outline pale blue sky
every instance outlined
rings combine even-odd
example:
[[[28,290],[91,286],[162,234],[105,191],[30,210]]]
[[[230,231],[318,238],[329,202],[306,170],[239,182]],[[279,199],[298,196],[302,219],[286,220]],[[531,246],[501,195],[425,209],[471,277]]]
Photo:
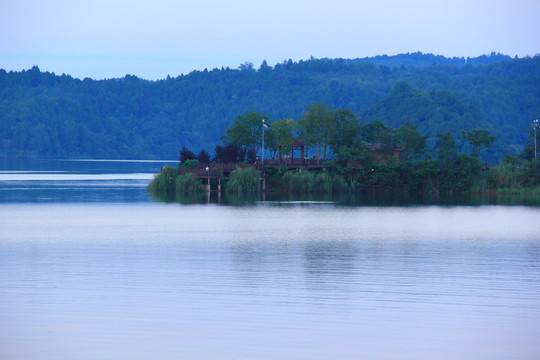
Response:
[[[447,56],[473,57],[494,52],[521,57],[540,53],[540,0],[453,0],[449,1],[421,0],[378,0],[370,1],[348,0],[319,1],[315,0],[276,0],[272,1],[240,0],[153,0],[149,1],[113,0],[0,0],[0,68],[18,71],[38,65],[41,70],[68,74],[80,78],[89,77],[97,79],[121,77],[129,73],[147,79],[159,79],[206,68],[237,67],[248,60],[258,67],[264,58],[270,66],[289,58],[295,61],[311,57],[352,58],[419,51]]]

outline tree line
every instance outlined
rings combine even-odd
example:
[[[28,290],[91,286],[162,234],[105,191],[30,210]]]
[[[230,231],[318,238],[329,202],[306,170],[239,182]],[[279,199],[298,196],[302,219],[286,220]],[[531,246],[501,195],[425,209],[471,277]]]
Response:
[[[23,156],[69,158],[78,157],[101,158],[174,158],[182,145],[195,151],[214,148],[237,115],[252,109],[274,119],[300,119],[310,104],[324,103],[334,109],[349,109],[360,117],[363,124],[379,121],[388,127],[398,129],[408,122],[426,136],[428,145],[433,146],[438,140],[437,135],[449,132],[455,136],[457,146],[464,151],[472,151],[469,142],[461,136],[461,131],[485,129],[497,137],[487,150],[479,152],[481,158],[492,163],[500,162],[505,154],[520,155],[527,141],[527,128],[531,120],[539,117],[540,101],[540,58],[513,59],[497,53],[472,59],[447,58],[426,54],[415,53],[362,59],[312,59],[295,62],[287,60],[270,67],[265,61],[258,69],[248,62],[236,69],[226,68],[200,71],[156,81],[149,81],[130,75],[116,79],[99,80],[74,78],[41,71],[37,66],[22,72],[0,71],[0,156]],[[331,152],[331,142],[320,138],[322,158],[326,149]]]
[[[294,137],[298,137],[313,148],[312,152],[324,165],[324,172],[288,171],[286,167],[266,169],[265,174],[271,187],[293,192],[335,192],[373,190],[421,193],[457,193],[495,189],[532,189],[537,192],[540,184],[540,169],[534,155],[526,150],[518,157],[507,153],[500,164],[489,168],[479,157],[482,151],[486,151],[497,138],[484,128],[461,132],[461,139],[468,144],[469,152],[459,151],[455,136],[449,132],[436,135],[437,140],[432,147],[428,145],[428,136],[419,132],[416,125],[406,123],[398,128],[392,128],[379,121],[362,124],[358,115],[347,109],[334,109],[324,103],[316,103],[309,106],[298,120],[286,118],[273,121],[265,114],[251,111],[238,115],[222,137],[223,143],[216,146],[213,159],[204,149],[198,155],[185,147],[180,151],[179,166],[184,169],[196,166],[201,162],[256,162],[257,152],[262,152],[263,136],[265,149],[274,158],[279,145],[283,152],[291,151]],[[373,146],[379,151],[398,149],[400,158],[390,158],[383,164],[374,157]],[[245,169],[238,169],[243,173],[231,176],[246,179]],[[253,172],[251,182],[256,184],[259,175]],[[534,140],[530,137],[527,150]],[[327,147],[332,156],[327,159]]]
[[[419,133],[417,126],[407,122],[397,129],[392,128],[379,121],[362,124],[359,115],[348,109],[334,109],[324,103],[310,104],[300,119],[285,118],[273,121],[265,114],[254,111],[249,111],[237,116],[221,138],[224,143],[216,145],[213,159],[208,151],[203,149],[198,155],[184,146],[179,155],[180,164],[190,160],[196,160],[203,163],[211,161],[220,162],[231,162],[254,161],[259,153],[266,149],[270,157],[275,158],[279,147],[284,155],[293,150],[294,139],[297,137],[313,148],[311,154],[324,162],[330,152],[333,158],[340,160],[357,160],[358,154],[368,152],[369,145],[377,145],[380,150],[399,148],[401,161],[413,161],[431,158],[436,151],[440,154],[449,151],[457,154],[458,148],[452,133],[436,134],[437,140],[434,148],[429,148],[427,143],[428,135]],[[480,152],[487,149],[497,138],[485,129],[475,129],[470,131],[461,131],[461,137],[468,142],[471,156],[479,158]],[[526,157],[531,155],[524,152],[521,156]]]

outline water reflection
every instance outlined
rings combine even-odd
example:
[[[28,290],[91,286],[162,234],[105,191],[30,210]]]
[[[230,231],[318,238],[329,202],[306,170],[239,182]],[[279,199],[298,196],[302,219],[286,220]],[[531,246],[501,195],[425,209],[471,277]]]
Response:
[[[321,204],[330,204],[353,207],[362,206],[385,207],[420,206],[438,205],[443,206],[479,206],[494,205],[517,206],[531,206],[536,207],[540,206],[540,196],[522,195],[514,194],[476,195],[464,194],[460,195],[420,194],[374,194],[370,193],[362,194],[358,193],[354,194],[302,194],[250,193],[246,194],[228,193],[220,193],[213,191],[209,193],[202,193],[188,194],[182,193],[150,194],[151,198],[156,201],[188,205],[209,203],[233,206],[250,206],[264,204],[278,206],[291,206]]]
[[[261,193],[240,194],[234,193],[220,193],[212,191],[213,192],[182,193],[177,193],[173,192],[169,193],[149,193],[153,200],[168,203],[178,203],[184,205],[207,204],[218,204],[242,207],[245,206],[253,206],[264,199]]]
[[[45,202],[51,203],[76,202],[135,202],[148,201],[148,195],[144,190],[148,181],[146,180],[133,179],[117,180],[105,178],[98,180],[44,180],[8,181],[0,181],[0,203]]]
[[[149,193],[151,197],[154,201],[158,201],[168,203],[177,203],[185,205],[202,204],[207,203],[207,193],[177,193],[171,192],[173,193]]]
[[[246,195],[210,193],[151,197],[143,180],[111,180],[104,176],[102,180],[0,182],[0,211],[0,358],[51,359],[151,359],[262,359],[464,359],[534,359],[540,352],[540,276],[539,207],[518,197],[409,197],[374,194],[298,196],[284,194]],[[532,206],[476,206],[497,203]]]
[[[306,280],[308,287],[312,289],[331,291],[333,287],[349,288],[353,275],[357,268],[358,252],[357,246],[352,242],[345,240],[336,240],[331,238],[326,240],[312,241],[306,243],[304,252]]]
[[[298,358],[314,359],[401,358],[474,359],[509,358],[533,358],[540,349],[538,342],[540,313],[538,290],[540,285],[538,209],[522,207],[353,207],[307,200],[298,203],[258,204],[251,206],[170,206],[158,202],[130,203],[1,204],[0,229],[0,334],[0,358],[54,359],[63,358],[92,359],[100,358],[163,359],[185,358],[194,359],[234,358],[259,359]],[[29,356],[21,356],[21,349],[37,349]],[[88,337],[98,346],[88,347]],[[9,347],[17,357],[4,352]]]
[[[2,158],[0,162],[0,202],[31,202],[48,203],[59,202],[148,202],[150,198],[145,188],[164,162],[142,161],[62,160],[11,159]]]

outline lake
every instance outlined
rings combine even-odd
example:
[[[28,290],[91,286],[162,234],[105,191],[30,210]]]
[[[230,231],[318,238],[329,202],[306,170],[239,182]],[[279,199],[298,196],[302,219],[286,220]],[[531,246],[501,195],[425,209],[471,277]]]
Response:
[[[164,162],[46,161],[2,161],[0,165],[0,359],[466,359],[539,359],[540,351],[540,207],[525,200],[464,199],[422,202],[378,202],[368,199],[356,201],[259,197],[242,203],[213,196],[189,202],[158,201],[147,193],[145,187]]]

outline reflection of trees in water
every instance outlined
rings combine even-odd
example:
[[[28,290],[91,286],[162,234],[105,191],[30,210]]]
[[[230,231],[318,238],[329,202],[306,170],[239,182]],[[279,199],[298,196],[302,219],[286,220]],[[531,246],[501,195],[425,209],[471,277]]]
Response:
[[[211,203],[235,206],[248,206],[254,204],[263,199],[261,193],[254,193],[240,194],[236,193],[200,192],[192,193],[170,192],[161,192],[159,193],[149,192],[153,200],[162,202],[171,203],[175,202],[186,205]]]
[[[305,246],[304,254],[305,264],[306,279],[310,287],[318,289],[326,288],[330,286],[339,286],[343,285],[347,286],[348,280],[354,276],[358,258],[358,250],[356,245],[352,242],[344,240],[323,240],[307,242]]]
[[[372,191],[363,193],[347,194],[294,194],[290,193],[282,194],[269,193],[265,194],[259,193],[249,193],[245,194],[233,193],[220,193],[215,192],[207,193],[150,193],[153,200],[170,203],[175,202],[188,205],[209,203],[236,206],[252,206],[261,201],[278,202],[288,205],[292,202],[300,203],[305,202],[308,207],[310,202],[332,202],[336,205],[345,206],[402,206],[419,205],[468,206],[491,205],[515,205],[536,206],[540,205],[540,196],[508,194],[474,195],[464,194],[458,195],[389,193]]]
[[[170,193],[162,192],[158,193],[154,192],[149,192],[153,200],[168,203],[177,201],[176,200],[176,194],[174,193]]]
[[[172,203],[176,202],[187,205],[194,204],[198,204],[205,203],[207,198],[207,194],[203,193],[190,193],[162,192],[158,193],[150,192],[153,200],[168,203]]]
[[[256,192],[250,193],[225,193],[221,195],[220,200],[222,204],[236,206],[246,206],[253,205],[262,199],[261,194]]]
[[[235,243],[231,250],[233,264],[235,272],[246,285],[257,286],[263,283],[274,282],[280,282],[294,274],[301,274],[300,268],[304,267],[304,271],[307,275],[306,279],[310,288],[325,288],[334,284],[347,284],[347,279],[354,275],[357,258],[357,250],[354,244],[346,241],[335,241],[301,242],[297,244],[285,242],[274,242],[261,239],[260,242],[256,240]]]
[[[252,241],[250,242],[235,243],[231,249],[232,257],[232,263],[236,274],[245,286],[252,287],[256,287],[266,283],[265,277],[270,276],[270,272],[266,269],[269,257],[267,249],[262,245]]]
[[[295,245],[289,242],[269,241],[263,238],[259,239],[251,239],[253,240],[238,241],[233,244],[231,249],[233,270],[235,274],[245,287],[268,287],[268,284],[275,283],[274,289],[282,289],[292,282],[287,279],[300,273],[301,265],[298,255],[302,249],[294,249]]]

